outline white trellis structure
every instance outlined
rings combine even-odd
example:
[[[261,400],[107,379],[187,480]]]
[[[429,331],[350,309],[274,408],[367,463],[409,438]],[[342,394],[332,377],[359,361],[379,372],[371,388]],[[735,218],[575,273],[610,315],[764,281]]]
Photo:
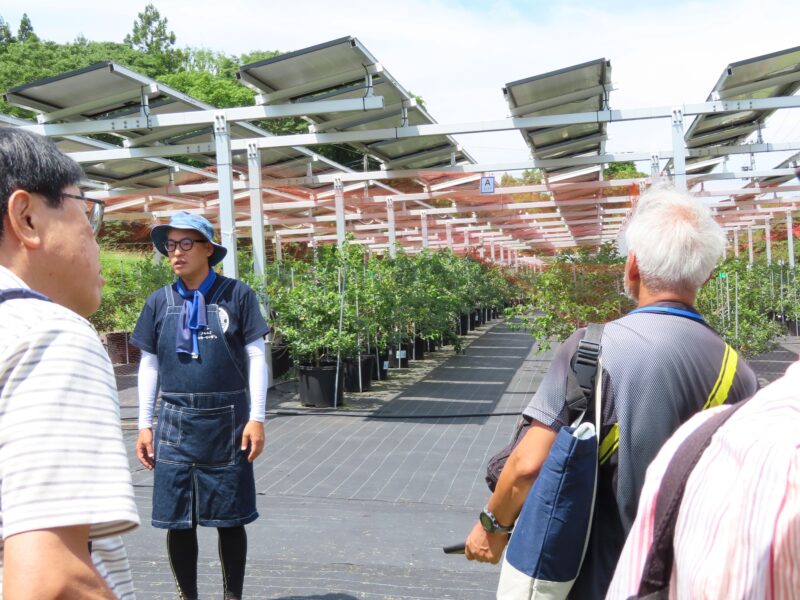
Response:
[[[612,109],[611,63],[602,59],[509,83],[502,90],[511,112],[508,119],[439,125],[355,38],[346,37],[240,68],[239,81],[257,91],[255,106],[217,109],[114,63],[103,63],[11,89],[3,96],[8,103],[37,112],[36,123],[0,115],[0,126],[22,127],[55,138],[62,149],[84,166],[90,196],[108,200],[107,218],[157,223],[181,209],[200,213],[217,222],[228,254],[222,268],[235,277],[237,236],[252,237],[255,269],[262,274],[268,240],[280,260],[284,243],[342,243],[346,235],[373,251],[393,254],[398,244],[412,252],[422,248],[448,247],[510,264],[533,263],[560,248],[599,244],[616,238],[642,188],[665,177],[705,198],[734,240],[785,219],[789,233],[800,201],[800,182],[795,180],[800,142],[769,143],[762,138],[763,123],[778,110],[800,107],[800,47],[728,65],[705,102],[656,108]],[[519,130],[531,150],[531,160],[490,164],[478,164],[452,135]],[[671,129],[670,148],[609,153],[604,144],[614,123],[658,119]],[[542,183],[480,189],[482,175],[535,168],[543,173]],[[771,169],[725,170],[728,156],[796,152]],[[603,167],[618,161],[647,161],[651,166],[649,177],[604,182]],[[254,122],[298,116],[309,122],[309,133],[274,136]],[[358,170],[331,161],[314,150],[324,144],[346,145],[365,157]],[[88,135],[112,135],[116,143],[101,142]]]

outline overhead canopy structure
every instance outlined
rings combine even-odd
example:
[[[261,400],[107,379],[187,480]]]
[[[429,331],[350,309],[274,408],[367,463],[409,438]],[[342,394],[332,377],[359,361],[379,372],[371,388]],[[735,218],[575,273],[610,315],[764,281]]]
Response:
[[[652,181],[648,176],[603,182],[603,167],[610,162],[651,159],[650,152],[607,154],[605,140],[612,123],[631,119],[675,117],[663,109],[610,110],[611,70],[609,61],[601,59],[509,83],[503,90],[512,119],[440,126],[355,38],[347,37],[242,67],[238,80],[257,91],[256,106],[218,109],[123,67],[107,62],[8,90],[7,101],[38,112],[38,123],[0,117],[0,124],[23,127],[48,135],[84,165],[92,195],[109,200],[109,216],[152,223],[185,208],[219,221],[224,244],[235,250],[235,232],[251,229],[255,254],[263,255],[263,235],[272,236],[278,258],[282,243],[294,241],[311,244],[343,240],[345,232],[375,251],[393,250],[396,241],[410,251],[426,247],[450,247],[457,251],[477,250],[492,259],[508,261],[517,252],[539,255],[574,246],[594,246],[616,238],[641,189]],[[689,134],[750,112],[765,118],[778,108],[800,106],[798,99],[782,96],[797,91],[799,56],[795,49],[731,65],[734,69],[721,94],[733,94],[734,100],[684,105],[685,115],[699,115]],[[723,190],[699,188],[729,228],[740,228],[779,211],[794,210],[800,188],[791,181],[795,169],[791,159],[763,172],[703,172],[695,162],[694,188],[711,179],[745,179],[746,185]],[[532,160],[498,165],[479,165],[450,135],[517,128],[531,149]],[[673,147],[651,161],[678,156],[704,160],[711,170],[717,162],[708,159],[729,153],[799,151],[800,144],[742,144],[747,138],[729,138],[717,145],[684,148],[683,127],[677,137],[673,119]],[[275,136],[252,122],[297,115],[309,122],[309,134]],[[479,180],[489,172],[540,168],[543,180],[498,184],[488,192]],[[364,155],[363,172],[335,163],[315,147],[320,144],[345,144]],[[767,95],[748,99],[747,86],[763,91]],[[751,79],[739,74],[742,65],[751,65]],[[762,71],[757,83],[751,81],[756,64]],[[111,137],[103,141],[86,136],[101,133]]]
[[[363,115],[329,113],[309,117],[314,132],[331,131],[361,131],[369,129],[434,124],[435,120],[427,113],[418,100],[396,81],[356,38],[346,37],[240,67],[238,76],[241,81],[256,90],[260,95],[257,101],[267,104],[282,102],[304,103],[347,98],[356,99],[376,95],[384,98],[384,109]],[[424,168],[475,161],[449,136],[431,137],[381,141],[367,144],[353,144],[357,148],[389,168]]]

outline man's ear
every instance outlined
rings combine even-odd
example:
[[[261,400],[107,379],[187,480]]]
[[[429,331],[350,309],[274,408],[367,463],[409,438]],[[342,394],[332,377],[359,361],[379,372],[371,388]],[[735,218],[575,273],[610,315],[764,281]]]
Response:
[[[16,190],[9,196],[6,225],[11,234],[16,237],[19,243],[31,249],[35,249],[41,247],[41,226],[44,221],[42,210],[44,206],[42,202],[37,202],[27,190]]]
[[[638,264],[636,257],[633,251],[628,252],[628,256],[625,267],[628,279],[632,281],[640,279]]]

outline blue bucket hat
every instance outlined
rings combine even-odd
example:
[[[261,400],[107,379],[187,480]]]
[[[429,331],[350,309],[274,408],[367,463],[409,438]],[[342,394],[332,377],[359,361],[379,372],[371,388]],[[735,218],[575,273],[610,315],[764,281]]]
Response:
[[[213,241],[214,232],[212,224],[202,216],[184,211],[181,211],[173,215],[169,223],[153,227],[150,233],[150,237],[156,249],[164,256],[168,255],[165,244],[169,230],[172,229],[189,229],[197,231],[212,244],[214,250],[208,260],[209,266],[213,266],[220,262],[227,254],[227,249],[221,245]]]

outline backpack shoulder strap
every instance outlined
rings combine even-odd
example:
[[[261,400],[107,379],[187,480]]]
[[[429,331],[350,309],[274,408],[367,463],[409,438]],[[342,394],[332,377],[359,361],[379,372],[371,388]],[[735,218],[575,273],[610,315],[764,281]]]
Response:
[[[653,538],[644,567],[637,598],[641,598],[667,589],[671,576],[674,558],[674,550],[673,541],[678,514],[688,479],[717,430],[740,408],[746,404],[745,400],[722,412],[711,417],[693,432],[680,446],[670,461],[659,488],[656,504]]]
[[[587,326],[585,336],[578,342],[578,347],[570,362],[570,368],[567,373],[566,403],[569,410],[569,420],[572,424],[582,419],[585,414],[594,395],[596,379],[601,351],[601,346],[604,324],[598,324],[592,323]]]
[[[8,300],[17,299],[36,299],[50,302],[50,299],[43,295],[30,289],[24,288],[8,288],[0,290],[0,303]]]

